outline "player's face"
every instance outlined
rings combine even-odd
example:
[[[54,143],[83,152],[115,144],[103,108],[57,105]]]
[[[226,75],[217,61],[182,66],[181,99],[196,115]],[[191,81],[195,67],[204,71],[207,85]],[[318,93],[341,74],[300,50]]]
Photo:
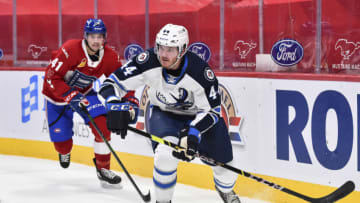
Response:
[[[105,41],[104,35],[103,34],[93,33],[89,33],[87,36],[87,40],[88,44],[92,50],[97,51],[99,50],[104,43]]]
[[[163,68],[170,69],[177,69],[179,66],[177,64],[173,66],[172,65],[176,62],[178,54],[179,54],[178,49],[177,47],[170,47],[159,45],[158,53],[157,53],[159,56],[160,65],[161,64]]]

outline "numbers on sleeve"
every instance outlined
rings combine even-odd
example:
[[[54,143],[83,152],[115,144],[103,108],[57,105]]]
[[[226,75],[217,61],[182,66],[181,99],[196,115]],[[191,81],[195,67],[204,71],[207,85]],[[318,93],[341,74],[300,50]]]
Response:
[[[134,73],[131,73],[137,69],[136,66],[134,66],[126,67],[128,66],[124,67],[124,71],[123,72],[124,76],[130,75]]]
[[[216,91],[214,86],[211,86],[210,93],[209,94],[209,98],[210,98],[214,100],[217,98],[217,91]]]
[[[51,61],[51,66],[52,68],[56,67],[55,70],[56,71],[58,71],[62,65],[64,63],[58,60],[60,59],[56,58],[55,59]]]

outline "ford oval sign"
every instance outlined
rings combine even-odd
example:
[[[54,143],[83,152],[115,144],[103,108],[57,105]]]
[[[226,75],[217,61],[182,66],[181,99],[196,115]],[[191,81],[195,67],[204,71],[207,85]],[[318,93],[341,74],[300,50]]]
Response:
[[[271,56],[274,62],[279,65],[288,67],[296,64],[299,63],[302,58],[303,58],[304,52],[303,48],[301,44],[295,40],[289,39],[283,39],[274,44],[271,50]]]
[[[134,56],[139,54],[144,51],[142,47],[140,45],[136,44],[131,44],[127,46],[124,51],[124,57],[127,61],[131,60]]]
[[[0,47],[0,61],[2,59],[3,55],[3,51]]]
[[[209,61],[211,57],[211,53],[210,48],[204,43],[200,42],[196,42],[192,44],[191,44],[188,49],[189,50],[194,53],[196,54],[205,61],[207,62]]]

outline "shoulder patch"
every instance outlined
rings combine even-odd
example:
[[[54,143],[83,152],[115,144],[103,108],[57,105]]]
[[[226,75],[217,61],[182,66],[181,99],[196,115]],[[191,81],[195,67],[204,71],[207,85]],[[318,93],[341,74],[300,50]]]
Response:
[[[146,51],[141,53],[136,57],[136,61],[138,64],[142,64],[148,61],[149,59],[149,53],[150,52]]]
[[[206,79],[209,81],[214,81],[215,79],[215,75],[213,71],[208,67],[206,67],[204,71],[205,80]]]

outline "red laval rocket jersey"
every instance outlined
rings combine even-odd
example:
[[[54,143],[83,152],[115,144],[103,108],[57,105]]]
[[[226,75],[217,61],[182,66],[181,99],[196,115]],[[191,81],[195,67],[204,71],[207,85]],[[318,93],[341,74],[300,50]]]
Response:
[[[101,77],[103,74],[107,77],[114,71],[121,66],[120,56],[113,50],[110,47],[106,46],[102,49],[100,49],[98,61],[92,61],[86,51],[85,40],[77,39],[71,40],[64,43],[62,47],[53,55],[50,63],[46,69],[42,92],[48,100],[55,104],[62,105],[67,104],[64,94],[68,92],[71,88],[65,81],[65,75],[70,71],[74,71],[76,70],[88,76],[94,76],[97,78]],[[92,87],[92,84],[84,88],[80,88],[76,87],[76,90],[81,93],[84,93]]]

